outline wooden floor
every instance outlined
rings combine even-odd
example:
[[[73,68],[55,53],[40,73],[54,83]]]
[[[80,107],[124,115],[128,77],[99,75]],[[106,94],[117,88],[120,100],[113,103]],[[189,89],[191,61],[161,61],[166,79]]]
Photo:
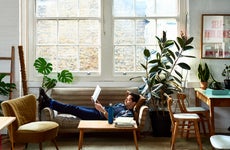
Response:
[[[86,133],[84,137],[83,148],[83,150],[93,150],[97,149],[104,150],[131,150],[135,149],[133,138],[132,134],[122,133],[117,133],[113,134],[109,133]],[[138,145],[140,150],[169,150],[170,144],[170,137],[154,137],[150,134],[146,134],[141,136],[141,137],[138,141]],[[62,134],[57,137],[57,141],[59,149],[60,150],[76,150],[78,145],[78,134]],[[196,142],[196,138],[192,137],[188,139],[178,137],[176,141],[176,150],[194,150],[198,149],[197,143]],[[0,150],[10,150],[10,143],[9,139],[7,135],[2,135],[2,144],[0,148]],[[202,142],[203,150],[212,150],[211,145],[208,137],[202,136]],[[55,150],[53,143],[49,142],[44,142],[43,145],[43,150]],[[31,143],[29,144],[28,145],[27,150],[36,150],[40,149],[38,144]],[[22,144],[16,144],[15,149],[16,150],[24,150],[25,148],[26,147]]]

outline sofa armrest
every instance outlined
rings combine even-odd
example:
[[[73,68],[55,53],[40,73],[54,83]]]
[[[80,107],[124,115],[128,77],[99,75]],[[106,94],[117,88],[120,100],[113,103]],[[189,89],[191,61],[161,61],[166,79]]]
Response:
[[[53,109],[49,108],[50,107],[45,107],[41,112],[41,120],[46,121],[52,121],[56,115],[56,114]]]
[[[139,130],[141,130],[145,127],[145,123],[147,119],[148,111],[148,106],[142,105],[139,112],[138,121],[139,127],[138,125]]]

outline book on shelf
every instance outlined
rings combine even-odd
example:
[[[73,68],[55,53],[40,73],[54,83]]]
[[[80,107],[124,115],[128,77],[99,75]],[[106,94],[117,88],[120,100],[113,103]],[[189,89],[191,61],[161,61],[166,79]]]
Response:
[[[136,121],[132,118],[134,117],[119,117],[115,119],[114,124],[115,122],[115,127],[133,127],[136,123]]]

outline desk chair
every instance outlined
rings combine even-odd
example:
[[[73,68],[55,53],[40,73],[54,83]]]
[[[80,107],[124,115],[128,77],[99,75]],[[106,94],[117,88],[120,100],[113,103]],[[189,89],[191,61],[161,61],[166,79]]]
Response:
[[[212,135],[210,138],[210,140],[211,144],[214,149],[223,150],[230,150],[230,136],[226,135]]]
[[[30,94],[25,96],[10,100],[5,101],[1,103],[2,108],[4,116],[12,116],[16,117],[16,119],[12,124],[12,128],[8,128],[9,133],[9,135],[13,137],[10,137],[11,141],[10,141],[13,145],[16,143],[21,143],[26,144],[26,148],[28,143],[39,143],[40,150],[42,150],[42,142],[47,141],[52,141],[54,144],[57,150],[58,150],[58,147],[55,139],[58,133],[58,129],[59,125],[57,123],[50,121],[36,121],[36,98],[34,95]]]
[[[202,150],[202,145],[199,130],[198,123],[200,119],[198,115],[194,113],[180,113],[174,114],[171,107],[172,107],[172,105],[173,101],[171,97],[167,96],[167,105],[171,120],[172,124],[172,135],[170,143],[171,150],[174,150],[175,148],[175,142],[178,132],[181,132],[182,137],[186,132],[186,137],[187,139],[189,134],[192,129],[195,133],[197,141],[199,148],[199,150]]]
[[[177,93],[177,97],[180,110],[183,113],[195,113],[199,115],[202,127],[204,134],[206,134],[205,122],[206,123],[207,123],[209,134],[210,136],[211,134],[210,130],[211,128],[211,120],[209,115],[209,113],[210,115],[209,110],[207,110],[202,107],[187,107],[185,104],[186,95],[183,93]]]

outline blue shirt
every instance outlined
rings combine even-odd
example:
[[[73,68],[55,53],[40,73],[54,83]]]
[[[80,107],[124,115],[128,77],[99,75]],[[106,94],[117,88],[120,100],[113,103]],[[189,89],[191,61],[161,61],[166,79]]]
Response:
[[[131,110],[127,109],[124,103],[119,103],[112,105],[112,106],[114,113],[114,118],[121,117],[133,117],[134,115],[133,114],[133,110]],[[106,108],[105,106],[105,108],[108,113],[108,107],[109,109],[108,105]]]

